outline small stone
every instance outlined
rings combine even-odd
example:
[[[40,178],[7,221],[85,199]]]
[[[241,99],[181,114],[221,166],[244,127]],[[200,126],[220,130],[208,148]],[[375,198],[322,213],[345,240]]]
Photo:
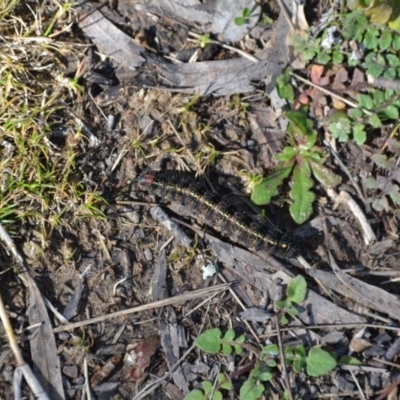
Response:
[[[62,371],[63,371],[64,375],[72,379],[76,379],[78,376],[78,369],[76,365],[68,365],[64,367]]]

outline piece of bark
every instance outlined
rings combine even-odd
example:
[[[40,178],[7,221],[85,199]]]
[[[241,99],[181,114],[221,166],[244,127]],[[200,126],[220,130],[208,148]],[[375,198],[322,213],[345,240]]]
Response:
[[[29,306],[28,313],[30,325],[39,325],[30,342],[31,354],[32,360],[34,367],[34,373],[45,391],[51,399],[58,400],[65,399],[64,391],[62,383],[61,371],[59,358],[57,352],[57,347],[51,323],[41,294],[35,282],[28,272],[24,274],[29,289]]]

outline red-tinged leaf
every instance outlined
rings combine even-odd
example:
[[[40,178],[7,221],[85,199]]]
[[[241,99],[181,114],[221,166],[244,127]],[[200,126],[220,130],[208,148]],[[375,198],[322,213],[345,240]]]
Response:
[[[151,358],[156,352],[160,345],[160,338],[157,336],[150,336],[144,340],[141,344],[134,349],[134,354],[135,352],[137,358],[135,367],[130,370],[130,375],[133,380],[139,380],[143,376],[145,369],[149,366],[151,362]]]
[[[321,183],[326,186],[330,188],[333,188],[339,185],[342,181],[340,176],[335,174],[328,168],[324,166],[314,162],[313,163],[310,159],[310,166],[313,174],[316,179]]]
[[[310,191],[313,185],[313,182],[311,178],[311,170],[307,159],[303,158],[300,158],[296,161],[298,162],[294,169],[293,178],[292,177],[293,185],[292,189],[289,193],[294,202],[290,207],[290,212],[294,220],[299,224],[305,222],[310,216],[312,212],[312,204],[315,198],[315,194]]]
[[[325,86],[329,84],[329,78],[327,77],[322,77],[322,76],[324,72],[324,66],[318,65],[313,65],[311,68],[311,81],[316,84],[320,86]]]

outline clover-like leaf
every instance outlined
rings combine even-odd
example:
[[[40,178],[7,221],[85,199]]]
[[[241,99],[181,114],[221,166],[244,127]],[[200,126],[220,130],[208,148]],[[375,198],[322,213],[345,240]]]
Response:
[[[358,123],[354,125],[353,130],[353,137],[355,142],[359,145],[361,145],[365,143],[366,139],[366,134],[364,126],[365,125],[359,124]]]
[[[311,170],[307,159],[298,157],[296,166],[294,167],[293,178],[292,176],[293,185],[292,190],[288,193],[294,202],[290,207],[290,212],[294,220],[299,224],[305,222],[310,216],[312,212],[312,204],[316,195],[309,190],[313,187],[313,182],[311,178]]]

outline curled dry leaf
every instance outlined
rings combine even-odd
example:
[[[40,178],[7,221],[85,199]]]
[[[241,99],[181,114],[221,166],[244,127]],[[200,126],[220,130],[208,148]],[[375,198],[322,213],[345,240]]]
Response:
[[[160,338],[157,336],[150,336],[143,341],[140,345],[136,347],[133,351],[136,357],[136,366],[130,370],[130,377],[134,380],[139,380],[143,375],[145,369],[149,366],[151,361],[151,357],[155,354],[157,350],[160,345]]]
[[[92,387],[96,387],[100,385],[107,377],[111,375],[111,374],[120,363],[122,359],[122,355],[121,354],[117,354],[113,356],[112,356],[104,365],[101,369],[94,374],[90,381]]]

